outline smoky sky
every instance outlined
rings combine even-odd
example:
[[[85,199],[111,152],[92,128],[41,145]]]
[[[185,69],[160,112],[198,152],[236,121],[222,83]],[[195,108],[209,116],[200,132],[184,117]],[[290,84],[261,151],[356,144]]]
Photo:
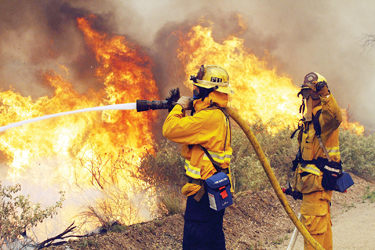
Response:
[[[75,18],[93,13],[98,16],[95,28],[124,36],[144,49],[153,59],[155,63],[154,72],[161,95],[165,94],[171,86],[181,86],[183,73],[176,57],[176,38],[170,34],[178,28],[189,27],[199,18],[204,17],[213,22],[213,37],[217,42],[221,42],[232,33],[245,40],[244,44],[258,56],[262,56],[267,50],[274,59],[272,64],[277,65],[279,73],[288,75],[297,87],[307,73],[315,71],[326,77],[331,91],[342,108],[348,108],[352,118],[358,121],[371,131],[375,131],[375,115],[372,108],[375,104],[375,79],[374,75],[375,51],[363,47],[363,38],[365,34],[375,34],[373,23],[375,8],[375,1],[283,1],[269,0],[247,1],[203,1],[161,0],[157,1],[141,0],[111,0],[95,1],[73,0],[69,1],[59,0],[0,0],[0,86],[2,90],[13,89],[25,96],[37,97],[51,93],[52,89],[43,83],[42,76],[43,72],[49,69],[59,71],[59,65],[65,65],[69,70],[67,77],[79,92],[85,92],[89,88],[101,89],[103,86],[94,75],[97,63],[93,54],[85,45],[82,34],[76,27]],[[237,19],[239,13],[248,27],[245,32],[240,32]]]

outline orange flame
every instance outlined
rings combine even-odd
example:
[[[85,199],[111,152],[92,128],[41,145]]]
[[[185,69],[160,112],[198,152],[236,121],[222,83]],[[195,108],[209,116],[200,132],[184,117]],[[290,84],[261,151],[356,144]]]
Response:
[[[116,185],[124,190],[130,190],[145,184],[130,176],[129,171],[135,171],[143,154],[153,150],[150,142],[153,141],[152,122],[156,115],[156,112],[116,111],[111,110],[102,112],[89,112],[65,116],[29,124],[20,127],[7,130],[0,135],[0,149],[7,156],[9,168],[7,179],[15,180],[22,178],[32,179],[38,184],[44,183],[47,187],[54,183],[62,183],[63,178],[70,184],[75,184],[84,189],[96,186],[102,189],[111,185]],[[86,94],[80,94],[74,89],[73,85],[54,72],[50,71],[45,74],[45,83],[55,88],[53,97],[43,96],[36,100],[21,95],[12,91],[0,92],[1,110],[0,114],[1,126],[40,116],[91,107],[124,103],[132,103],[139,99],[158,99],[157,90],[151,70],[153,66],[151,59],[138,48],[120,36],[112,36],[93,30],[90,21],[96,17],[92,16],[88,20],[81,18],[76,19],[78,26],[82,31],[88,46],[94,51],[97,60],[101,65],[96,71],[97,77],[103,80],[104,90],[97,93],[91,90]],[[44,168],[45,162],[52,163],[57,165],[49,167],[48,178],[42,178],[36,174],[37,170]],[[70,72],[65,66],[61,66],[62,71]],[[97,181],[96,177],[102,178]]]
[[[95,186],[103,189],[113,185],[130,192],[135,187],[141,187],[145,184],[130,176],[129,172],[136,170],[140,158],[146,153],[152,151],[152,122],[156,116],[156,112],[113,111],[83,113],[55,118],[7,130],[0,134],[0,149],[6,156],[9,169],[7,178],[13,180],[24,178],[49,187],[54,183],[61,183],[63,178],[68,184],[76,184],[83,189]],[[97,106],[133,102],[137,99],[158,99],[157,90],[152,70],[153,64],[151,58],[144,54],[142,50],[121,36],[110,35],[94,30],[91,25],[95,17],[77,18],[77,25],[83,33],[87,45],[93,50],[100,65],[96,70],[96,76],[103,81],[104,90],[99,92],[91,90],[85,94],[78,93],[72,84],[54,71],[45,72],[45,83],[55,88],[53,95],[40,97],[36,100],[21,95],[11,90],[0,93],[0,126],[40,116]],[[270,132],[275,132],[287,126],[295,126],[300,118],[298,111],[301,100],[296,97],[298,88],[293,85],[290,76],[276,74],[276,68],[269,68],[268,61],[272,58],[268,55],[262,59],[258,58],[243,44],[244,40],[232,35],[220,45],[212,39],[212,26],[206,27],[198,24],[186,34],[178,31],[180,46],[178,57],[184,64],[187,79],[191,72],[197,72],[201,64],[219,64],[226,68],[231,78],[230,82],[236,94],[231,97],[231,106],[238,110],[241,116],[248,121],[257,122],[259,118],[263,123],[268,124]],[[68,74],[69,69],[61,64],[62,71]],[[241,28],[245,29],[246,25],[239,20]],[[186,80],[185,85],[191,88],[191,83]],[[46,176],[37,176],[42,170]],[[98,176],[105,181],[96,180]]]
[[[295,125],[298,121],[298,110],[301,101],[295,97],[299,90],[293,85],[291,79],[286,76],[278,76],[275,69],[267,69],[267,58],[259,59],[247,48],[243,44],[243,39],[231,36],[221,44],[214,41],[212,37],[212,26],[204,27],[200,24],[191,29],[187,35],[180,33],[179,40],[181,48],[178,55],[180,60],[185,64],[185,72],[197,72],[201,64],[217,64],[225,67],[230,76],[230,83],[236,94],[232,95],[230,100],[231,106],[238,110],[239,114],[246,120],[251,121],[257,121],[257,114],[262,122],[266,124],[272,121],[273,125],[268,128],[272,131],[276,131],[288,125]],[[185,85],[191,88],[191,82],[185,82]]]
[[[202,23],[206,20],[201,20],[201,23],[191,28],[189,32],[185,34],[181,31],[176,32],[179,39],[180,48],[178,51],[178,56],[185,68],[186,78],[193,72],[198,72],[200,65],[214,64],[223,66],[228,71],[230,78],[230,83],[235,92],[230,98],[230,105],[237,110],[240,116],[251,123],[259,122],[259,118],[268,128],[269,132],[276,132],[288,126],[295,127],[301,117],[299,113],[299,108],[301,104],[301,99],[296,97],[299,90],[292,82],[292,79],[286,75],[281,75],[276,72],[276,68],[269,68],[268,63],[272,58],[266,50],[266,56],[261,59],[255,56],[252,51],[244,46],[244,40],[234,36],[230,36],[220,44],[212,39],[212,23],[206,28]],[[239,24],[241,28],[246,28],[240,16],[239,17]],[[192,89],[192,85],[190,81],[183,82],[188,88]],[[355,126],[352,122],[349,126]],[[347,122],[342,123],[347,126]]]
[[[348,110],[349,109],[342,109],[343,119],[341,126],[344,130],[347,130],[352,132],[358,135],[360,135],[364,134],[365,130],[364,126],[362,125],[358,122],[350,122],[350,116]]]

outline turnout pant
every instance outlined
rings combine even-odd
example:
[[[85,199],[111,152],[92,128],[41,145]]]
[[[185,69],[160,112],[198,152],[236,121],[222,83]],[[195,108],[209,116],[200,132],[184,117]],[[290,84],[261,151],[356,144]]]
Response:
[[[225,238],[223,230],[223,217],[226,209],[224,209],[218,212],[210,208],[207,192],[206,192],[198,203],[194,198],[194,195],[188,196],[187,201],[185,214],[184,218],[185,220],[183,238],[183,250],[225,250]]]
[[[303,194],[303,201],[301,205],[302,223],[306,228],[314,239],[326,250],[333,250],[332,241],[332,226],[330,210],[330,206],[328,201],[323,199],[326,197],[327,193],[326,191],[320,191],[309,194]],[[306,250],[315,249],[305,240],[304,249]]]

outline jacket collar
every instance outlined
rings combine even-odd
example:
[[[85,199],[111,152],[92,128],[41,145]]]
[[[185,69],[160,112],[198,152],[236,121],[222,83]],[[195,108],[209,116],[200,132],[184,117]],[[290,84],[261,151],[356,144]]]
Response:
[[[210,93],[209,96],[204,99],[204,101],[200,100],[202,99],[194,100],[194,103],[193,103],[195,111],[198,112],[212,105],[210,104],[213,103],[220,107],[224,108],[227,107],[228,101],[228,94],[223,93],[216,91],[214,91]]]

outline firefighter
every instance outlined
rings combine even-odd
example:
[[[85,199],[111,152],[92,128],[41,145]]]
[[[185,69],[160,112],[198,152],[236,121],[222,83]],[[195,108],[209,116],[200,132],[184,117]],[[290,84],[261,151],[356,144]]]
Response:
[[[230,176],[230,171],[229,164],[232,153],[231,142],[231,131],[229,117],[226,113],[225,109],[228,102],[228,94],[234,93],[229,84],[229,75],[225,69],[216,65],[202,65],[198,72],[197,76],[190,76],[193,83],[193,98],[182,96],[167,117],[163,125],[163,135],[168,139],[183,145],[181,154],[185,159],[185,169],[188,180],[181,190],[183,194],[187,196],[186,208],[184,218],[183,249],[216,249],[218,250],[225,249],[225,239],[223,229],[223,218],[225,209],[220,211],[216,211],[210,208],[209,201],[204,181],[218,171],[223,171]],[[215,161],[220,163],[220,170],[216,169],[202,147],[204,147]],[[187,109],[193,109],[192,115],[186,115]]]
[[[295,175],[295,181],[294,185],[297,190],[302,193],[303,198],[300,211],[302,215],[302,223],[310,233],[324,249],[332,249],[332,236],[330,206],[332,191],[324,189],[322,185],[323,172],[321,166],[327,162],[327,156],[322,147],[326,148],[329,158],[336,163],[340,163],[339,138],[339,127],[342,120],[341,110],[333,96],[329,91],[326,79],[320,73],[312,72],[305,76],[299,95],[303,96],[303,102],[300,110],[307,108],[303,118],[300,122],[298,138],[299,145],[298,164]],[[320,136],[324,146],[319,143],[317,124],[321,131]],[[313,249],[311,245],[305,240],[305,249]]]

